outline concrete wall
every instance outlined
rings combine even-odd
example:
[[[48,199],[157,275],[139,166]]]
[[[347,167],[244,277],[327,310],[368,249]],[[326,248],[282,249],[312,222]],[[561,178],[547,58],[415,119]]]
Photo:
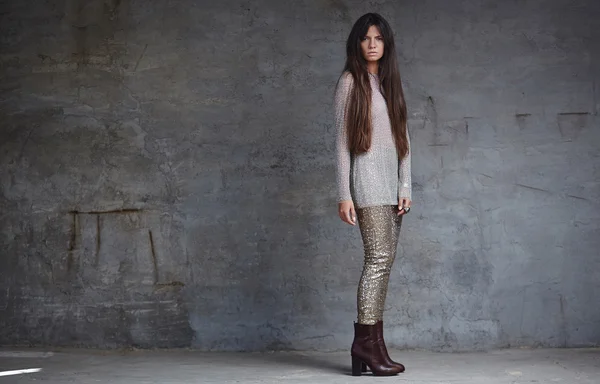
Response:
[[[354,20],[367,11],[380,11],[394,27],[409,110],[413,149],[414,208],[404,223],[399,254],[392,273],[385,317],[388,343],[396,347],[460,350],[515,346],[591,346],[600,344],[600,132],[598,112],[600,105],[600,7],[596,1],[365,1],[323,0],[317,1],[53,0],[1,2],[0,248],[0,340],[1,344],[107,347],[192,347],[209,350],[326,349],[349,348],[355,316],[356,288],[362,264],[362,246],[358,230],[337,219],[334,182],[332,110],[333,87],[343,66],[345,40]]]

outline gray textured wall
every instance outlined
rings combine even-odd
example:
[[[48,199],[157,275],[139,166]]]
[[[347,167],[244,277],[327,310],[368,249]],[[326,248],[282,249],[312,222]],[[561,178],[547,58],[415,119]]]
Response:
[[[355,18],[370,10],[382,12],[395,30],[408,105],[413,145],[414,209],[404,222],[399,255],[393,270],[385,318],[391,346],[459,350],[525,345],[587,346],[600,344],[600,203],[600,42],[598,1],[343,1],[252,1],[32,0],[2,2],[0,173],[0,343],[92,346],[193,347],[204,349],[336,349],[350,346],[362,252],[359,233],[337,219],[334,185],[332,110],[333,87],[343,65],[345,39]]]

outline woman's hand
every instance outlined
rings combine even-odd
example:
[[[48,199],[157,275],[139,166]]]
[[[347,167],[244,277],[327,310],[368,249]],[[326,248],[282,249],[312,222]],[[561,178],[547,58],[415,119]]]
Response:
[[[401,198],[399,199],[398,208],[399,212],[398,213],[399,216],[408,213],[404,208],[407,207],[410,211],[411,201],[409,198]]]
[[[352,200],[343,200],[338,205],[338,213],[341,220],[351,225],[356,225],[356,215],[354,205]]]

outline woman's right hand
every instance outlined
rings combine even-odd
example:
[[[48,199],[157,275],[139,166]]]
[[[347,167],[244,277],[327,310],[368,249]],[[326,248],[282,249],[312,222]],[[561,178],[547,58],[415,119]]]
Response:
[[[345,200],[338,203],[338,210],[339,216],[341,220],[351,225],[356,225],[356,214],[353,202],[352,200]]]

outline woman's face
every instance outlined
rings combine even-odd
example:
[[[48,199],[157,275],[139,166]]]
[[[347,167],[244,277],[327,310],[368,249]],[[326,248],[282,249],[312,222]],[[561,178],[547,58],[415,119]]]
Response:
[[[366,34],[361,42],[361,48],[363,56],[368,62],[376,62],[383,56],[384,52],[384,42],[379,30],[376,26],[370,26]]]

